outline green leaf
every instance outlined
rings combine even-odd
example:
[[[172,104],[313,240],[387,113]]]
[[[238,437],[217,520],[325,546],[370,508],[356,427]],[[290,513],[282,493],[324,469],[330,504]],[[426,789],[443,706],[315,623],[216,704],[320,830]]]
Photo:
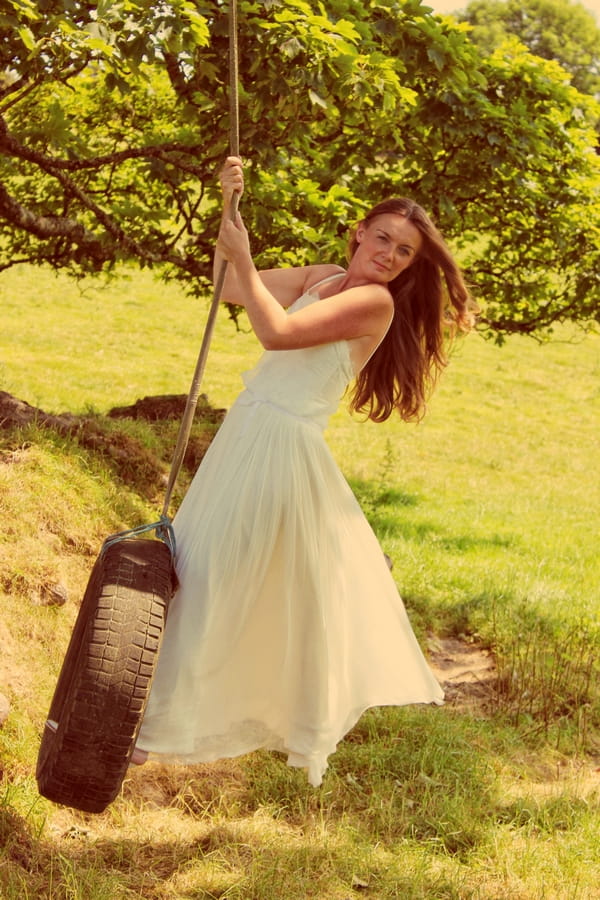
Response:
[[[36,45],[36,41],[32,31],[29,27],[25,26],[18,27],[18,33],[23,43],[29,51],[33,50]]]

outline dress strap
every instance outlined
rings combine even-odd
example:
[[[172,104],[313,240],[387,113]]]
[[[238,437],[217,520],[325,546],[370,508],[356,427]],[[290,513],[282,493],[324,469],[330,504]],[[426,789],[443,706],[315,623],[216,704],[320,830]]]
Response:
[[[334,279],[334,278],[338,278],[347,273],[344,272],[338,272],[326,277],[313,285],[308,289],[307,294],[312,292],[324,284]]]

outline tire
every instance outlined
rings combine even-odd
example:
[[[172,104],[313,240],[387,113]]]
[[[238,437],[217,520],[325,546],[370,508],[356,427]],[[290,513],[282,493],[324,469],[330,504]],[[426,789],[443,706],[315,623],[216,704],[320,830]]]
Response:
[[[176,584],[171,549],[161,540],[128,537],[104,548],[94,565],[61,669],[43,734],[37,762],[36,777],[40,794],[57,803],[91,813],[101,813],[117,796],[127,769],[144,713],[159,652],[170,599]]]

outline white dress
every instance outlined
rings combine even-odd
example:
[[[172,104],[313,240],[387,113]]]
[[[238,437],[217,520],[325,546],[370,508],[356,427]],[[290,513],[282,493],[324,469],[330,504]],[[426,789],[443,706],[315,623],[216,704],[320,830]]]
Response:
[[[421,652],[378,541],[324,441],[323,430],[354,374],[346,340],[307,349],[265,352],[255,368],[243,376],[246,387],[231,408],[203,460],[173,522],[177,544],[176,570],[181,584],[172,601],[149,701],[137,744],[154,758],[179,763],[207,762],[264,748],[285,752],[289,765],[307,768],[310,784],[319,785],[335,747],[369,706],[443,702],[443,693]],[[308,291],[290,307],[289,313],[320,298]]]

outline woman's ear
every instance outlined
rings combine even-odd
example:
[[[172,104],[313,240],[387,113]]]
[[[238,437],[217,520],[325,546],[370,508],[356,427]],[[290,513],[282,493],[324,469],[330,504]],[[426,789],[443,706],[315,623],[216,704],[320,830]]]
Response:
[[[360,223],[357,227],[356,233],[355,235],[355,239],[357,243],[361,243],[362,240],[364,236],[365,228],[364,223]]]

